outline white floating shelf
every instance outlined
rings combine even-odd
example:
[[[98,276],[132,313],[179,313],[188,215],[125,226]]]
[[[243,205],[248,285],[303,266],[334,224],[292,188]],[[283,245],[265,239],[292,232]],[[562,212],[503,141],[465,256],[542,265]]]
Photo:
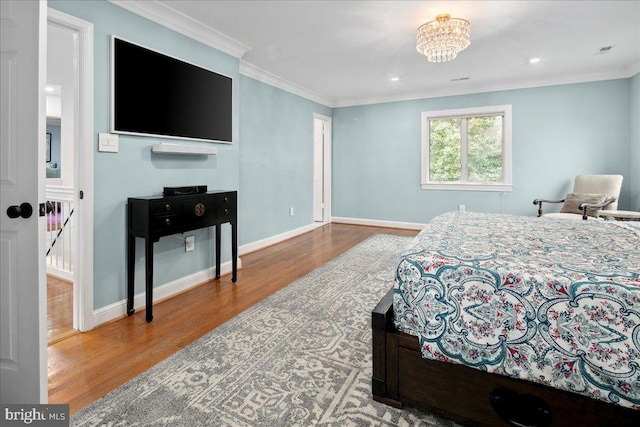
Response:
[[[164,143],[157,143],[152,146],[152,152],[160,154],[175,154],[198,155],[217,155],[217,147],[210,147],[195,145],[172,144]]]

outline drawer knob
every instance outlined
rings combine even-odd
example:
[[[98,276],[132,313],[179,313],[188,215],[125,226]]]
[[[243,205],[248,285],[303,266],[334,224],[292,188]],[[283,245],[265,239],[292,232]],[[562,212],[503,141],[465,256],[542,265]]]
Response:
[[[229,209],[225,208],[224,212],[226,213],[224,214],[229,214]]]
[[[168,202],[165,206],[166,210],[169,211],[171,210],[171,206]]]
[[[227,203],[228,203],[229,200],[228,197],[224,197],[224,202]]]
[[[166,220],[165,218],[165,222],[167,226],[171,225],[171,221],[168,217]]]

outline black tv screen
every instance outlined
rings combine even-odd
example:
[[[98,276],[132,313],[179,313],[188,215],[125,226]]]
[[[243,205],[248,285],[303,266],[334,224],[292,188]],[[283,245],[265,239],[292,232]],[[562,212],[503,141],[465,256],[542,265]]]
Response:
[[[120,39],[112,37],[112,132],[128,134],[212,141],[232,142],[232,79],[214,72]]]

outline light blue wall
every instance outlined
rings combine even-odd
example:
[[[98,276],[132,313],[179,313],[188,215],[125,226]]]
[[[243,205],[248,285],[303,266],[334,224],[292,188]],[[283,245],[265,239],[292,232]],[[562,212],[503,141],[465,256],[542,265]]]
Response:
[[[561,198],[571,189],[575,175],[584,173],[593,174],[615,173],[625,176],[619,209],[629,208],[632,181],[630,177],[630,79],[495,92],[340,108],[333,109],[333,216],[422,223],[439,214],[456,209],[459,204],[465,204],[468,211],[475,211],[533,215],[536,211],[531,201],[536,197]],[[513,192],[480,192],[424,190],[420,189],[420,118],[423,111],[511,104],[513,109]],[[639,164],[636,157],[633,166],[637,169]]]
[[[94,148],[94,180],[94,307],[99,308],[125,299],[126,267],[126,198],[134,196],[161,195],[163,186],[208,185],[209,189],[237,190],[239,186],[239,146],[238,142],[239,80],[239,63],[237,59],[172,31],[105,1],[49,1],[49,6],[93,23],[94,27]],[[101,132],[109,132],[109,67],[111,34],[179,58],[233,78],[234,103],[233,120],[234,144],[217,144],[218,156],[151,155],[150,148],[152,144],[164,141],[154,138],[119,135],[119,153],[97,153],[97,135]],[[213,232],[205,229],[190,233],[196,235],[196,248],[194,252],[185,253],[183,241],[171,237],[165,237],[155,244],[155,266],[154,285],[160,285],[210,267],[214,255]],[[144,290],[143,240],[137,238],[136,293]],[[230,259],[229,244],[224,244],[223,261]],[[224,226],[223,242],[229,242],[229,226]]]
[[[465,203],[469,210],[533,214],[532,198],[540,196],[554,197],[566,194],[576,173],[621,173],[625,175],[624,200],[635,194],[635,204],[640,203],[638,188],[640,176],[629,172],[640,165],[638,109],[640,78],[604,82],[380,104],[368,106],[331,109],[239,74],[239,60],[174,32],[105,1],[48,1],[51,7],[94,23],[94,69],[94,148],[98,132],[109,132],[109,37],[113,34],[234,78],[234,144],[217,144],[218,155],[205,158],[151,155],[149,147],[159,139],[120,135],[120,153],[94,153],[94,212],[94,307],[99,308],[125,299],[125,213],[127,197],[160,194],[163,186],[206,184],[211,189],[239,190],[239,244],[249,243],[312,224],[313,112],[333,117],[333,216],[399,221],[422,222]],[[420,190],[420,111],[502,104],[512,104],[514,121],[514,189],[512,193],[476,193]],[[167,236],[155,244],[155,285],[160,285],[210,267],[214,252],[209,229],[192,232],[196,237],[196,251],[185,254],[183,241]],[[137,244],[136,292],[143,291],[142,241]],[[230,259],[228,244],[223,246],[223,260]],[[229,229],[224,227],[223,243],[228,241]],[[289,216],[289,207],[295,208],[295,216]]]
[[[211,189],[231,189],[239,191],[239,244],[250,243],[307,225],[312,223],[313,112],[331,117],[331,109],[239,74],[239,63],[237,59],[185,37],[105,1],[49,1],[50,6],[93,23],[95,40],[94,147],[99,132],[109,132],[109,36],[114,35],[196,64],[234,78],[234,141],[233,145],[217,144],[218,155],[207,157],[152,155],[149,147],[160,139],[119,135],[119,154],[95,152],[94,257],[94,306],[98,308],[120,301],[125,297],[126,270],[125,221],[127,197],[160,194],[164,186],[206,184]],[[189,232],[196,236],[196,251],[185,254],[183,241],[167,236],[155,244],[155,267],[154,282],[157,286],[210,267],[214,254],[211,230]],[[143,244],[138,238],[136,270],[136,292],[143,292],[144,279]],[[230,259],[228,244],[223,245],[223,261]],[[223,244],[230,239],[226,225],[223,229]],[[289,216],[289,207],[294,207],[295,215]]]
[[[631,79],[630,86],[630,95],[631,99],[630,106],[630,119],[631,129],[630,148],[631,152],[630,157],[630,171],[629,176],[630,180],[630,203],[629,208],[635,210],[640,210],[640,72]]]
[[[240,186],[242,193],[239,209],[239,221],[242,226],[239,230],[241,243],[250,243],[313,223],[313,113],[331,116],[331,109],[248,77],[240,75],[240,141]],[[289,207],[294,207],[294,216],[289,216]]]

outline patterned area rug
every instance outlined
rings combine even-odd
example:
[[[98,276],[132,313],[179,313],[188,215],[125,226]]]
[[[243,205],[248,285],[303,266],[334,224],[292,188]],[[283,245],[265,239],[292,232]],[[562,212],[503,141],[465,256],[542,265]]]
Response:
[[[159,425],[182,426],[398,426],[455,425],[438,417],[410,409],[399,410],[371,400],[371,341],[370,312],[391,285],[400,253],[411,242],[410,238],[386,235],[376,235],[237,316],[177,353],[72,416],[71,426],[144,426]]]

